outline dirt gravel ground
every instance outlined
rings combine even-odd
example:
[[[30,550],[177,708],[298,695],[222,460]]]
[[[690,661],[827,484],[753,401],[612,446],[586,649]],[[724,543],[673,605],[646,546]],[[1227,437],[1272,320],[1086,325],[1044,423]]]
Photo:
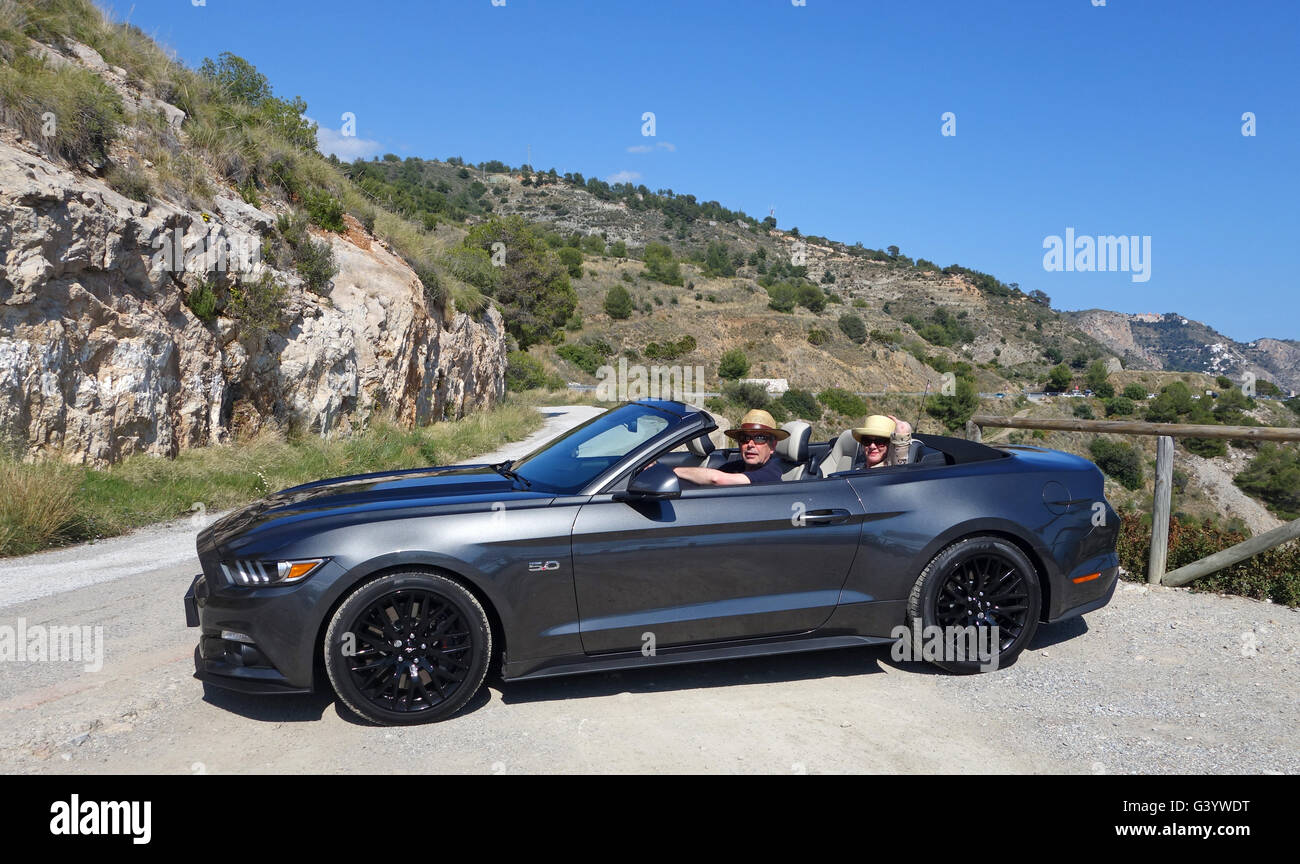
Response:
[[[190,557],[157,553],[156,562],[123,567],[124,549],[193,550],[194,526],[184,521],[86,547],[0,562],[0,625],[75,624],[103,627],[106,656],[98,672],[77,663],[0,662],[0,770],[9,773],[580,773],[657,772],[756,773],[928,772],[949,773],[1298,773],[1300,754],[1294,743],[1300,712],[1300,612],[1256,601],[1123,583],[1109,606],[1082,619],[1044,627],[1015,666],[979,676],[949,676],[920,663],[893,661],[890,647],[861,648],[505,684],[496,678],[457,717],[433,726],[393,729],[369,726],[349,715],[326,694],[255,698],[208,688],[191,678],[195,631],[185,628],[181,598],[197,565]],[[29,586],[48,562],[70,580],[38,590]],[[574,418],[557,416],[547,434]]]

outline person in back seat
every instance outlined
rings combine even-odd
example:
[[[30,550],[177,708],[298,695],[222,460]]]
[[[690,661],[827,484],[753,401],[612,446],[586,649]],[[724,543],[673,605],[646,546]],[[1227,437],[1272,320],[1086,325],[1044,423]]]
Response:
[[[911,426],[906,421],[902,421],[892,415],[872,415],[867,417],[863,426],[852,429],[852,437],[861,444],[861,453],[855,456],[854,465],[870,468],[907,464],[911,442]]]
[[[673,469],[679,478],[698,485],[734,485],[782,481],[782,467],[779,461],[772,458],[778,442],[788,437],[790,432],[776,427],[775,419],[766,411],[755,408],[746,414],[738,427],[726,430],[724,434],[738,442],[740,449],[740,459],[729,462],[716,469],[701,467],[678,467]]]

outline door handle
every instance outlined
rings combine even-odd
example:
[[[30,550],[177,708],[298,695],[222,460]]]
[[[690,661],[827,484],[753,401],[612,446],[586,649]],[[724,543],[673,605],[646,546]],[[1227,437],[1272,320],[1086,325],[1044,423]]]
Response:
[[[843,509],[810,510],[802,517],[805,524],[842,524],[848,521],[851,515],[850,511]]]

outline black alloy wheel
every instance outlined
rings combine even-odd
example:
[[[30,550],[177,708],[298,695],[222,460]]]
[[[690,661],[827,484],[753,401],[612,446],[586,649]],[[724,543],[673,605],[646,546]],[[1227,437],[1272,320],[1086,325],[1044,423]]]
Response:
[[[1037,627],[1041,606],[1041,587],[1036,569],[1021,549],[1009,540],[994,536],[977,536],[958,541],[936,555],[918,577],[908,601],[909,624],[923,628],[935,625],[948,634],[948,628],[997,628],[996,664],[982,663],[977,660],[946,657],[934,662],[942,668],[961,673],[984,671],[1011,665],[1032,639]]]
[[[324,648],[329,679],[341,701],[360,716],[384,725],[404,725],[430,722],[446,718],[463,706],[481,687],[491,650],[491,635],[485,613],[475,597],[457,582],[432,573],[398,573],[364,584],[338,608],[327,631]]]

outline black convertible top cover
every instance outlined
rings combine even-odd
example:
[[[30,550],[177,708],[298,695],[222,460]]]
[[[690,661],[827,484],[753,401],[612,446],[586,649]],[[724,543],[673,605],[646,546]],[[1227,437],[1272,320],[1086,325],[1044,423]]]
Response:
[[[920,441],[926,446],[944,453],[952,459],[951,464],[962,464],[1008,458],[1009,454],[980,443],[953,437],[914,433],[913,438]]]

